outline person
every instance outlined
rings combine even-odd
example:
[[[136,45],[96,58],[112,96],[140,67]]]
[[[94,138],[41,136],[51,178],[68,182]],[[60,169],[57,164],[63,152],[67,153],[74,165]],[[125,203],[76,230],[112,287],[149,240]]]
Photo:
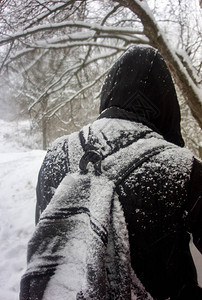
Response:
[[[155,48],[151,47],[132,46],[116,61],[108,74],[103,86],[101,96],[100,114],[97,120],[86,130],[73,134],[73,139],[67,136],[58,139],[48,151],[39,173],[37,189],[36,223],[39,222],[41,214],[46,210],[63,178],[75,168],[81,167],[81,159],[87,148],[99,147],[103,160],[109,153],[113,155],[134,142],[139,152],[143,151],[142,141],[151,155],[144,160],[140,165],[129,173],[116,187],[116,191],[123,210],[128,232],[129,240],[131,265],[137,276],[154,299],[169,299],[173,300],[202,299],[202,291],[198,285],[196,269],[189,249],[190,235],[192,233],[194,243],[200,252],[202,251],[202,204],[202,163],[192,155],[189,150],[185,149],[180,127],[180,111],[175,89],[170,73],[162,56]],[[157,153],[153,153],[152,137],[162,141],[166,148]],[[41,274],[42,280],[37,283],[43,294],[46,288],[45,275]],[[21,294],[26,294],[26,283],[22,279]],[[29,245],[29,253],[33,252],[33,244]],[[38,279],[34,277],[35,287]],[[48,280],[53,274],[48,274]],[[26,297],[21,299],[36,299]]]

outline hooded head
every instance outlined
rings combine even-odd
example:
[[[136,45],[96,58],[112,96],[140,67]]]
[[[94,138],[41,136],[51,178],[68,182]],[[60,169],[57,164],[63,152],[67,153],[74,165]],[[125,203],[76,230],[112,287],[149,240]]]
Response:
[[[164,137],[168,141],[180,146],[184,145],[180,130],[180,111],[175,89],[170,73],[164,60],[157,50],[151,47],[142,47],[132,46],[118,59],[111,69],[104,83],[102,90],[100,112],[111,107],[117,107],[123,109],[127,119],[127,114],[133,115],[133,119],[152,127]]]

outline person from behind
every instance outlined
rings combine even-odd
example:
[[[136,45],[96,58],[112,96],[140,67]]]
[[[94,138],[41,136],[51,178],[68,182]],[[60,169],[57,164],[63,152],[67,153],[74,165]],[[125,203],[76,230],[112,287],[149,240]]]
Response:
[[[56,199],[55,194],[62,181],[68,174],[87,172],[89,162],[94,164],[97,178],[105,172],[106,162],[109,156],[113,158],[110,164],[116,166],[123,163],[126,158],[122,157],[122,162],[118,161],[115,157],[121,157],[120,153],[132,145],[134,158],[124,177],[116,181],[115,192],[123,210],[128,236],[131,267],[151,297],[158,300],[168,299],[173,300],[202,299],[202,291],[198,285],[196,269],[189,249],[190,235],[192,233],[194,242],[200,253],[202,249],[202,183],[202,163],[188,150],[183,148],[184,144],[180,128],[180,111],[175,89],[170,73],[163,58],[157,50],[151,47],[132,46],[117,60],[111,69],[104,83],[101,95],[100,114],[97,120],[75,133],[58,139],[48,151],[39,173],[37,189],[36,222],[37,228],[28,248],[28,268],[21,282],[21,300],[30,299],[47,299],[48,289],[54,290],[54,277],[60,267],[58,260],[57,252],[60,244],[57,240],[57,230],[58,222],[53,218],[55,229],[52,235],[52,244],[54,244],[54,254],[50,253],[48,264],[44,254],[51,243],[47,237],[49,233],[43,229],[43,217],[51,203]],[[84,210],[75,210],[78,216],[84,214]],[[35,257],[40,261],[36,271]],[[41,240],[46,241],[40,246]],[[99,185],[100,193],[103,187]],[[87,299],[79,294],[81,299]],[[106,271],[108,267],[106,258]],[[127,296],[126,300],[133,297]],[[59,300],[64,298],[58,296]]]

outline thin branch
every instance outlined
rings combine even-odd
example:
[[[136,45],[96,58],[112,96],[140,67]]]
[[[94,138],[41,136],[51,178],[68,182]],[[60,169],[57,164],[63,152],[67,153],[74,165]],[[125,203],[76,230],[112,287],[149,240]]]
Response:
[[[86,55],[83,62],[82,62],[74,72],[68,79],[55,89],[54,89],[50,92],[47,94],[49,95],[58,91],[62,89],[66,86],[68,85],[68,84],[74,76],[76,76],[81,70],[85,68],[90,64],[95,62],[101,59],[103,59],[111,57],[119,53],[119,51],[115,51],[113,52],[108,53],[110,54],[106,54],[101,56],[95,57],[88,61],[88,57],[86,53]]]
[[[57,111],[64,107],[67,103],[69,103],[73,100],[78,96],[84,92],[85,90],[89,89],[93,86],[99,81],[100,81],[101,78],[107,74],[109,70],[108,69],[99,76],[92,82],[88,85],[82,88],[67,100],[56,106],[54,109],[50,109],[47,113],[49,118],[51,118],[56,112],[57,114]]]
[[[106,59],[104,58],[110,57],[117,54],[119,52],[115,51],[114,52],[108,53],[104,55],[96,57],[93,58],[85,63],[86,64],[81,63],[74,66],[68,69],[54,82],[45,90],[35,102],[31,104],[28,110],[30,111],[35,105],[41,101],[44,97],[49,95],[52,93],[51,89],[59,83],[65,75],[76,69],[74,76],[76,74],[77,70],[83,68],[96,61],[102,59]],[[55,92],[64,87],[67,83],[65,82],[64,84],[54,91]]]
[[[56,117],[63,125],[64,123],[65,127],[71,123],[72,122],[72,118],[71,118],[67,121],[62,120],[58,115],[59,114],[55,114]],[[60,129],[65,130],[66,129],[67,131],[67,128],[62,128]]]
[[[48,9],[48,12],[43,14],[42,14],[33,21],[28,25],[24,28],[26,30],[33,26],[34,24],[38,23],[52,14],[58,11],[59,10],[63,10],[65,7],[75,3],[77,1],[75,0],[70,0],[72,1],[67,1],[67,2],[61,5],[59,5],[53,8],[49,8],[45,6],[46,9]],[[38,4],[42,5],[44,4],[40,3]]]
[[[114,49],[117,50],[122,51],[126,50],[126,48],[121,46],[117,46],[109,44],[105,44],[96,42],[74,42],[72,43],[68,43],[53,45],[55,44],[44,44],[44,45],[40,43],[36,43],[35,45],[29,45],[29,47],[37,49],[62,49],[75,47],[86,46],[94,46],[102,48]]]
[[[12,62],[12,61],[17,59],[27,54],[35,51],[37,49],[31,48],[29,49],[24,49],[20,51],[16,52],[16,55],[10,57],[8,61],[6,62],[5,66],[6,66]]]
[[[93,34],[89,32],[84,32],[86,33],[77,33],[65,35],[59,38],[54,38],[48,39],[44,41],[40,41],[37,43],[42,45],[45,44],[49,45],[54,44],[59,44],[67,42],[85,41],[96,40],[99,38],[108,39],[118,39],[126,41],[132,40],[131,41],[138,39],[141,39],[145,41],[149,42],[148,38],[143,34],[142,33],[142,37],[140,32],[137,37],[132,34],[126,34],[128,35],[121,34],[111,33],[113,34],[99,33],[101,32],[95,33]],[[29,45],[25,43],[24,43],[27,47]]]
[[[129,44],[138,44],[136,43],[143,44],[149,44],[149,40],[147,37],[143,36],[142,37],[136,36],[135,37],[128,35],[127,36],[123,35],[110,34],[108,35],[104,34],[100,34],[98,38],[111,39],[121,40],[125,42],[125,46]],[[32,45],[24,43],[24,45],[28,48],[25,48],[22,50],[18,52],[16,52],[16,55],[10,57],[8,61],[6,62],[5,66],[9,65],[11,62],[27,54],[35,51],[37,47],[38,48],[45,48],[49,49],[58,48],[64,48],[64,45],[58,46],[58,47],[54,45],[51,48],[51,43],[47,43],[47,47],[42,47],[44,46],[38,47],[36,46],[38,45]],[[54,42],[57,44],[59,44],[60,40],[56,39],[58,40],[53,39],[53,43]],[[72,46],[67,44],[65,48],[70,47]],[[84,40],[88,38],[83,37],[83,41]],[[96,43],[95,46],[98,46],[99,44]],[[81,46],[85,45],[85,44],[80,44],[80,46]],[[89,43],[86,44],[88,47],[89,45]],[[63,37],[62,40],[64,39],[65,40]],[[101,45],[102,47],[103,45],[103,44]],[[91,36],[93,35],[88,35]]]
[[[1,72],[9,55],[13,46],[14,42],[11,42],[9,49],[7,52],[7,53],[0,67],[0,72]]]
[[[104,18],[101,23],[102,27],[104,25],[108,18],[118,10],[118,9],[122,6],[119,4],[115,6]]]
[[[25,73],[27,73],[30,69],[34,67],[35,64],[39,62],[39,60],[49,52],[48,48],[47,50],[45,50],[41,53],[28,65],[23,69],[22,74]]]
[[[128,35],[133,34],[143,34],[143,32],[138,30],[134,30],[130,28],[126,28],[120,27],[115,28],[112,26],[103,26],[95,24],[91,24],[84,22],[76,22],[66,21],[68,22],[63,22],[55,24],[41,25],[34,27],[33,28],[21,31],[13,35],[8,36],[0,41],[0,45],[6,44],[11,42],[22,37],[25,37],[33,34],[36,33],[49,30],[54,31],[52,30],[57,30],[68,27],[71,28],[73,27],[87,29],[94,31],[109,33],[115,33]]]
[[[113,8],[105,17],[101,22],[101,26],[105,26],[104,25],[109,17],[117,11],[120,6],[119,4]],[[90,45],[88,50],[85,56],[84,62],[82,63],[85,63],[90,55],[90,54],[92,50],[92,46]],[[100,32],[95,32],[92,37],[92,39],[95,41],[93,42],[97,42],[98,36],[101,37],[101,32],[99,31]]]

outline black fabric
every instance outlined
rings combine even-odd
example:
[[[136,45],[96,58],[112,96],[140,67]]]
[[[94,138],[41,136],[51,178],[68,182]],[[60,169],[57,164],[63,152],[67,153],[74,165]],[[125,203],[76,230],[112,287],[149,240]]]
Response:
[[[178,185],[177,192],[173,193],[172,189],[167,182],[168,175],[165,167],[162,165],[161,170],[157,176],[154,168],[147,180],[145,179],[145,169],[141,168],[139,171],[138,177],[132,174],[129,177],[117,190],[125,215],[128,226],[132,265],[137,275],[151,294],[156,299],[165,299],[170,296],[172,300],[178,299],[178,295],[182,289],[190,287],[198,288],[196,271],[189,248],[190,237],[187,232],[188,228],[182,216],[185,208],[180,199],[187,199],[186,204],[194,200],[189,198],[184,194],[183,196],[183,190],[189,189],[189,186],[180,190]],[[195,232],[191,231],[194,235],[201,231],[200,226],[202,215],[192,215],[190,222],[195,224]],[[202,189],[201,185],[197,187],[197,194],[201,193]],[[174,206],[167,206],[168,201],[171,203],[175,203]],[[198,170],[194,169],[194,173]],[[138,186],[138,182],[142,183]],[[175,209],[178,207],[180,210]],[[176,183],[178,182],[176,177]]]
[[[106,79],[102,89],[101,98],[100,112],[112,106],[122,108],[127,112],[131,112],[136,115],[136,120],[140,119],[140,121],[144,120],[156,127],[157,131],[161,133],[166,140],[180,146],[184,145],[180,130],[180,112],[175,89],[170,73],[162,57],[157,50],[151,47],[140,47],[132,46],[129,50],[124,53],[113,66]]]

